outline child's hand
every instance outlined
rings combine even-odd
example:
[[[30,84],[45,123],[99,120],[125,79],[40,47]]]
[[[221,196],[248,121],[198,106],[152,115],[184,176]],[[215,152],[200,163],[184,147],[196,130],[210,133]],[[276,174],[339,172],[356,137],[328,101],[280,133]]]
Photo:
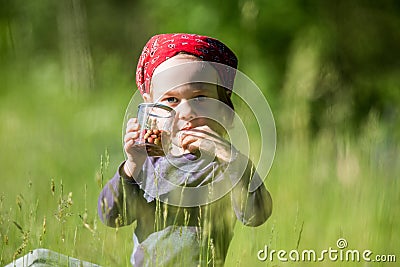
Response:
[[[147,155],[146,150],[144,146],[135,146],[135,140],[139,137],[140,131],[140,126],[138,122],[137,123],[137,118],[131,118],[127,123],[126,132],[124,138],[124,149],[127,156],[127,160],[124,166],[124,169],[127,175],[132,177],[136,171],[140,169]],[[136,168],[137,165],[140,168]]]
[[[201,149],[202,150],[214,155],[220,159],[227,161],[229,161],[231,154],[231,145],[217,133],[208,126],[205,125],[182,131],[181,130],[179,138],[179,143],[183,150],[187,150],[192,153],[193,153]]]

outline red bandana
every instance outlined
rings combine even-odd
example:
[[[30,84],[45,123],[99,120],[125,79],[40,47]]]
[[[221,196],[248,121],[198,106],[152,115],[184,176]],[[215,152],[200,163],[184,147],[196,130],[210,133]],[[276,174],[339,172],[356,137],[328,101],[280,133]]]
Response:
[[[155,69],[163,62],[181,52],[184,52],[198,57],[205,61],[209,61],[223,64],[230,67],[223,67],[221,64],[216,67],[220,77],[227,89],[232,90],[235,73],[232,69],[236,69],[238,61],[236,56],[228,47],[218,40],[210,37],[192,34],[161,34],[152,37],[145,46],[139,59],[136,72],[136,83],[141,94],[145,93],[149,93],[151,79]]]

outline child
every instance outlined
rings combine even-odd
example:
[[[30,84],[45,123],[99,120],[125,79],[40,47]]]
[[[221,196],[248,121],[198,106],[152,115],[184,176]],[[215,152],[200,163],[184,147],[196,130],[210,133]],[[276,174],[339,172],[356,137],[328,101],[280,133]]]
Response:
[[[226,133],[225,126],[232,122],[232,115],[225,111],[234,109],[230,98],[237,65],[237,58],[229,48],[219,41],[210,37],[191,34],[160,34],[152,37],[145,46],[139,60],[136,75],[136,82],[145,102],[163,104],[174,109],[175,115],[171,133],[172,146],[171,155],[158,157],[150,156],[145,151],[134,145],[141,129],[136,118],[129,119],[124,140],[124,149],[128,158],[120,166],[116,174],[106,185],[99,196],[98,207],[99,216],[106,225],[114,227],[130,224],[136,220],[137,224],[134,235],[134,247],[130,262],[135,266],[222,266],[232,239],[236,218],[244,224],[250,226],[258,226],[265,222],[272,212],[272,199],[262,183],[255,191],[249,192],[249,182],[255,180],[260,180],[250,161],[222,138]],[[205,202],[201,195],[187,194],[185,190],[208,187],[207,192],[213,192],[213,187],[220,181],[228,181],[231,185],[228,191]],[[218,122],[205,114],[217,114],[222,119]],[[184,203],[172,201],[177,196],[176,187]],[[215,102],[222,102],[229,109],[219,109]]]

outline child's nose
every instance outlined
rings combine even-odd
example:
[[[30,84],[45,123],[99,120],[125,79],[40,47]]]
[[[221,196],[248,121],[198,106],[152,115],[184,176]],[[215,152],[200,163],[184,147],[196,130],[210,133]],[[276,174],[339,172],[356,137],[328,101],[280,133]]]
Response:
[[[185,100],[181,100],[181,102],[175,109],[176,112],[179,119],[189,121],[196,117],[196,111],[195,111],[193,103],[191,103],[192,101]]]

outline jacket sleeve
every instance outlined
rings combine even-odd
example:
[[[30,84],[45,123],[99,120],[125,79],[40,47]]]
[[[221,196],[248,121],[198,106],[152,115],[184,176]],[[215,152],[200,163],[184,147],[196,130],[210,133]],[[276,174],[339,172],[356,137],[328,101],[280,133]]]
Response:
[[[121,164],[113,178],[107,182],[107,183],[103,188],[98,199],[98,214],[102,222],[107,225],[113,227],[117,227],[130,224],[137,219],[140,207],[144,205],[148,205],[143,196],[143,192],[137,183],[134,179],[125,175],[122,168],[124,164]]]
[[[272,199],[270,194],[259,176],[250,160],[242,156],[240,160],[247,160],[246,170],[244,171],[242,176],[232,190],[231,196],[232,198],[232,205],[237,218],[245,225],[250,226],[258,226],[264,223],[270,216],[272,212]],[[249,190],[251,181],[259,185],[256,190],[252,191]]]

